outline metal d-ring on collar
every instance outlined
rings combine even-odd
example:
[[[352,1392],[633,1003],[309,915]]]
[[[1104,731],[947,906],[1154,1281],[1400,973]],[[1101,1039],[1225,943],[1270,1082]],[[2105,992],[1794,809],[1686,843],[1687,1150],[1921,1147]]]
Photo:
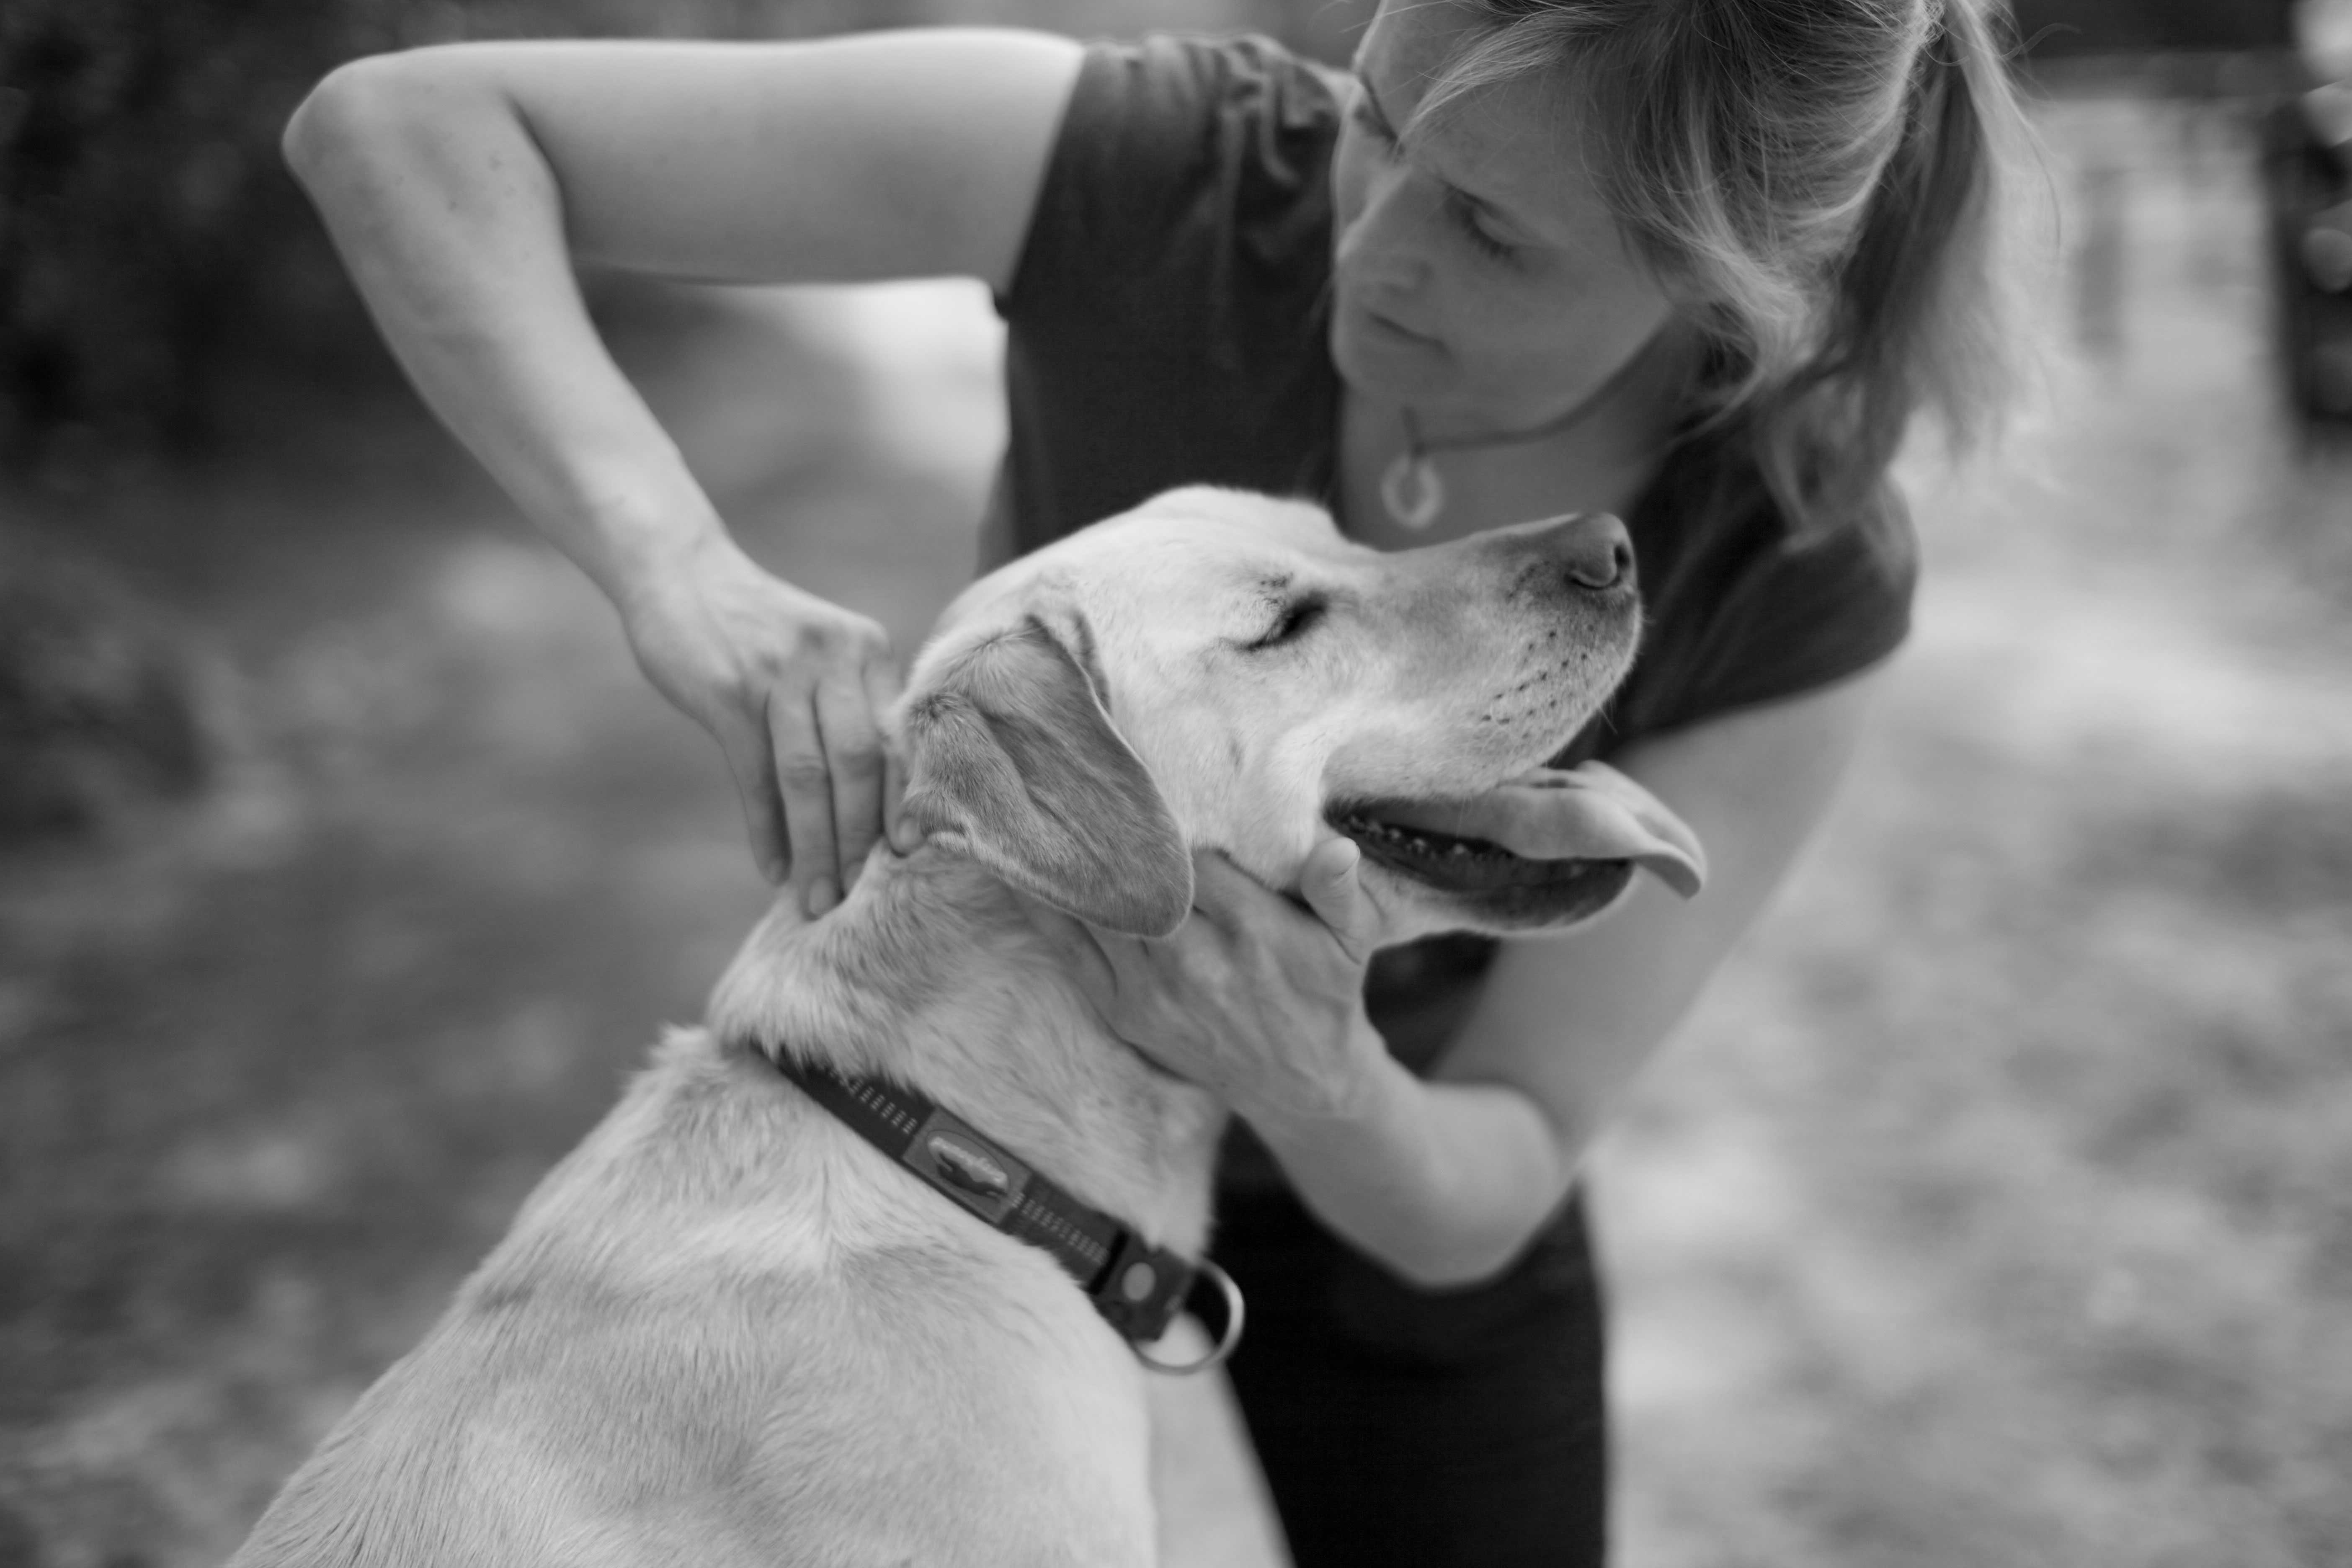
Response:
[[[1148,1369],[1173,1375],[1194,1375],[1223,1363],[1239,1342],[1245,1316],[1241,1294],[1228,1274],[1206,1258],[1196,1264],[1146,1242],[1115,1217],[1085,1204],[961,1120],[911,1089],[877,1079],[848,1077],[822,1063],[802,1061],[782,1048],[761,1050],[779,1072],[839,1121],[954,1203],[999,1230],[1052,1253]],[[1164,1335],[1178,1310],[1195,1298],[1209,1299],[1212,1285],[1221,1327],[1218,1342],[1206,1356],[1190,1363],[1161,1363],[1142,1352]]]
[[[1147,1354],[1141,1342],[1130,1342],[1133,1353],[1147,1369],[1168,1375],[1189,1376],[1210,1371],[1225,1361],[1238,1345],[1244,1325],[1245,1305],[1238,1286],[1214,1260],[1203,1257],[1197,1265],[1198,1273],[1188,1291],[1188,1300],[1198,1296],[1203,1281],[1214,1286],[1222,1300],[1223,1326],[1217,1343],[1202,1358],[1187,1363],[1162,1363]]]

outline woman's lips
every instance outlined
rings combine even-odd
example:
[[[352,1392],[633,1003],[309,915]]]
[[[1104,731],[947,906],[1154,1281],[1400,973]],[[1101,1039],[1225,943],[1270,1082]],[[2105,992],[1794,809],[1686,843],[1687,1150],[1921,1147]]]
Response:
[[[1383,334],[1413,345],[1428,348],[1438,347],[1439,340],[1433,335],[1413,330],[1386,313],[1360,303],[1352,306],[1355,314],[1362,321]]]
[[[1417,331],[1375,311],[1367,311],[1367,316],[1376,326],[1391,334],[1412,342],[1434,347],[1439,341],[1432,335]]]

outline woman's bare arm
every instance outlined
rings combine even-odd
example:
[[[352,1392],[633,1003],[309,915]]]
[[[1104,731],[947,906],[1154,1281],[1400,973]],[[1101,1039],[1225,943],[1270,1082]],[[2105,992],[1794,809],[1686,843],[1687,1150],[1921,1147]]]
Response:
[[[1710,869],[1706,889],[1686,902],[1643,877],[1622,904],[1592,926],[1557,939],[1521,938],[1504,944],[1478,1003],[1431,1080],[1414,1079],[1383,1053],[1348,1116],[1253,1118],[1309,1205],[1338,1231],[1405,1276],[1430,1286],[1471,1283],[1507,1265],[1558,1205],[1638,1069],[1658,1050],[1780,884],[1822,815],[1850,757],[1874,679],[1867,676],[1820,693],[1738,713],[1636,745],[1613,762],[1674,807],[1706,845]]]
[[[791,877],[813,913],[833,901],[880,830],[897,795],[877,722],[897,678],[880,627],[767,576],[737,550],[671,441],[604,352],[572,276],[575,259],[679,278],[772,282],[960,274],[1008,282],[1077,65],[1077,46],[1051,37],[1007,32],[916,31],[782,45],[495,44],[426,49],[354,62],[322,81],[289,126],[285,146],[383,332],[426,401],[541,527],[614,601],[648,677],[719,739],[733,771],[762,867]]]

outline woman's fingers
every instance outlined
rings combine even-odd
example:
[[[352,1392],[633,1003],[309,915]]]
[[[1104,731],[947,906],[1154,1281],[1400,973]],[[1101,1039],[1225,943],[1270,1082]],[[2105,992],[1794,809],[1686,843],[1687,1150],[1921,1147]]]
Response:
[[[741,801],[755,855],[764,876],[790,883],[802,908],[813,917],[836,905],[898,810],[905,777],[884,736],[884,719],[898,694],[898,677],[883,626],[777,580],[723,541],[632,602],[625,615],[633,652],[656,688],[719,739]]]
[[[901,855],[909,854],[922,846],[923,837],[919,826],[907,819],[903,809],[904,796],[907,785],[907,768],[898,750],[886,739],[885,745],[884,799],[884,830],[895,851]]]
[[[907,781],[907,767],[897,744],[886,731],[881,738],[883,764],[881,816],[883,830],[894,848],[901,854],[909,853],[921,844],[920,827],[903,820],[902,805]],[[886,655],[867,660],[861,673],[869,710],[877,717],[877,724],[893,710],[901,692],[901,680],[894,661]]]
[[[804,912],[814,919],[837,903],[840,892],[831,773],[822,740],[813,695],[779,690],[768,696],[766,713],[776,784],[788,840],[791,882]]]
[[[837,888],[845,891],[854,882],[885,823],[886,764],[880,728],[862,673],[835,669],[821,677],[814,695],[820,744],[830,774],[831,820],[835,837]]]
[[[1299,891],[1307,911],[1330,931],[1349,960],[1360,964],[1367,961],[1374,944],[1378,914],[1357,880],[1361,854],[1352,840],[1335,836],[1315,847],[1301,868]],[[1273,892],[1219,852],[1195,851],[1195,911],[1201,921],[1228,939],[1263,942],[1297,922],[1297,905]]]
[[[1073,977],[1097,1008],[1108,1013],[1115,1005],[1118,991],[1117,972],[1099,935],[1076,918],[1040,907],[1032,916],[1032,925],[1053,949],[1064,971]]]
[[[1193,907],[1186,926],[1203,925],[1221,934],[1233,934],[1244,927],[1250,900],[1265,895],[1265,889],[1221,851],[1197,847],[1192,850],[1194,875]]]
[[[1308,908],[1268,889],[1219,854],[1198,855],[1195,913],[1167,939],[1137,939],[1093,929],[1064,915],[1039,913],[1034,923],[1114,1034],[1164,1069],[1215,1093],[1245,1116],[1266,1112],[1330,1114],[1355,1100],[1367,1071],[1366,1038],[1377,1058],[1379,1044],[1361,1019],[1362,948],[1370,912],[1355,883],[1353,844],[1318,850],[1307,867]]]
[[[789,868],[788,840],[775,779],[773,758],[765,727],[729,710],[711,721],[740,799],[755,862],[763,877],[772,883],[783,881]]]

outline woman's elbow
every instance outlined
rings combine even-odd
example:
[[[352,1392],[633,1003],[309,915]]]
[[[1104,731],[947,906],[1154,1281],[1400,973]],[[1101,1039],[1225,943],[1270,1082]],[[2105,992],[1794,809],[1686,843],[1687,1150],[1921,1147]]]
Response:
[[[369,142],[371,126],[380,126],[387,110],[386,98],[397,96],[387,89],[385,63],[395,57],[375,57],[350,62],[329,74],[302,100],[288,122],[280,141],[282,155],[297,180],[314,194],[331,178],[332,171]]]
[[[318,200],[429,155],[425,139],[466,137],[496,96],[483,91],[477,73],[457,68],[456,49],[426,48],[367,57],[341,65],[320,81],[297,108],[281,136],[281,152],[295,178]]]
[[[1477,1156],[1443,1163],[1424,1192],[1425,1200],[1409,1220],[1392,1230],[1387,1265],[1412,1286],[1431,1292],[1465,1289],[1486,1284],[1511,1269],[1555,1218],[1576,1177],[1585,1140],[1580,1120],[1544,1105],[1528,1091],[1490,1086],[1456,1086],[1488,1108],[1486,1118],[1478,1123]]]

